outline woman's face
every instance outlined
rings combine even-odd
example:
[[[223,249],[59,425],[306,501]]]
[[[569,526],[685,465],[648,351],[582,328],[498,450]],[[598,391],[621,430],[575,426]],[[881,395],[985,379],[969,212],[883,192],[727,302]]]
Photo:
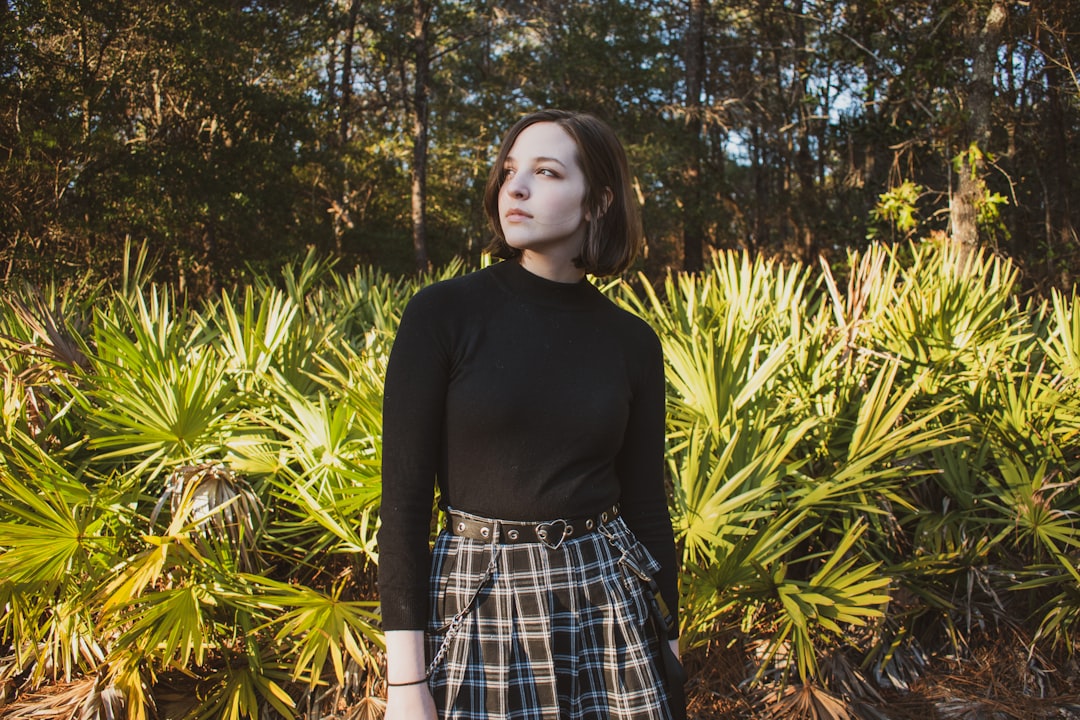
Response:
[[[549,122],[541,122],[529,126],[520,133],[512,146],[503,169],[503,180],[498,199],[500,221],[503,234],[508,245],[525,253],[535,253],[547,256],[551,259],[571,261],[580,255],[589,217],[585,209],[586,181],[579,163],[576,143],[559,125]]]

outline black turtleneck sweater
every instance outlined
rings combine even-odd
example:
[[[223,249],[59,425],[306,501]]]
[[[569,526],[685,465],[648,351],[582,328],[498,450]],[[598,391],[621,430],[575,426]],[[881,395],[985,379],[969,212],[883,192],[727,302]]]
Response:
[[[435,482],[440,489],[440,505],[486,517],[525,521],[588,517],[619,501],[628,526],[662,566],[658,581],[670,609],[677,609],[676,556],[664,485],[665,386],[661,348],[656,334],[643,320],[617,307],[587,281],[570,284],[550,281],[530,273],[514,260],[423,288],[407,305],[393,346],[385,379],[379,581],[384,630],[423,630],[428,619],[429,541]]]

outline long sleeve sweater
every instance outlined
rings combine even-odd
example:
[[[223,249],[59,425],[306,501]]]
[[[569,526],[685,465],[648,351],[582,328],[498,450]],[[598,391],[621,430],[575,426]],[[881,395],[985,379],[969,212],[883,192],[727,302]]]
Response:
[[[512,260],[424,288],[407,304],[391,352],[384,393],[379,585],[384,630],[423,630],[428,619],[429,545],[435,486],[441,507],[504,520],[534,521],[588,517],[619,501],[626,524],[662,566],[657,580],[669,608],[677,610],[676,556],[664,485],[665,385],[659,338],[643,320],[617,307],[588,282],[558,283],[536,276]]]

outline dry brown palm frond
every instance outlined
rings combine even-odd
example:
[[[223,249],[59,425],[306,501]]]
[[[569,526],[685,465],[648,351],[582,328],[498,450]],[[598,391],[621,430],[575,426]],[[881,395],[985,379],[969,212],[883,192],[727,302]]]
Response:
[[[834,692],[848,698],[871,701],[882,701],[881,696],[873,684],[859,668],[853,664],[848,656],[841,652],[836,652],[819,659],[819,668],[823,682]]]
[[[7,704],[13,700],[16,694],[17,687],[15,681],[10,678],[0,678],[0,708],[4,708]]]
[[[258,541],[263,528],[263,503],[244,479],[221,464],[208,462],[196,465],[186,465],[175,470],[166,481],[164,490],[150,518],[150,525],[154,524],[165,502],[169,501],[174,531],[184,526],[192,526],[211,539],[227,545],[235,551],[242,568],[246,571],[256,571],[264,567],[258,551]]]
[[[380,656],[377,661],[374,657],[368,658],[368,662],[360,663],[351,657],[346,662],[343,683],[332,678],[314,687],[304,687],[300,689],[296,704],[303,720],[379,720],[385,713],[385,689],[379,667],[385,668],[385,658]]]
[[[4,708],[2,716],[6,720],[124,720],[127,716],[125,698],[118,690],[94,677],[86,677],[69,683],[52,685],[24,696]]]
[[[17,372],[8,359],[4,359],[5,405],[14,400],[16,390],[22,398],[17,402],[23,409],[32,435],[37,436],[46,426],[55,413],[49,404],[58,396],[54,388],[61,373],[72,382],[76,381],[70,370],[87,368],[91,365],[76,337],[77,333],[86,334],[86,323],[69,320],[59,308],[50,307],[38,292],[30,290],[25,300],[15,296],[3,298],[23,327],[27,338],[0,334],[0,344],[15,357],[21,358],[18,364],[23,368]]]
[[[123,720],[127,717],[126,708],[126,699],[121,692],[114,687],[96,684],[93,691],[83,706],[78,720]]]
[[[87,329],[84,322],[67,318],[61,309],[48,306],[39,293],[31,291],[27,301],[10,295],[5,301],[32,336],[32,342],[8,337],[5,338],[17,351],[41,358],[54,368],[57,364],[71,368],[87,368],[90,364],[74,334],[81,333]],[[40,371],[44,371],[41,366],[35,366]],[[28,370],[31,379],[35,376]]]
[[[369,697],[364,698],[353,707],[348,714],[341,717],[345,720],[379,720],[385,715],[386,703],[381,697]]]
[[[778,698],[767,703],[766,717],[777,720],[857,720],[850,710],[848,702],[815,685],[803,684],[793,684],[786,687]]]
[[[903,691],[909,689],[924,673],[928,664],[928,657],[917,641],[911,638],[906,638],[901,642],[891,649],[887,661],[883,665],[875,661],[874,672],[875,679],[879,686]]]
[[[860,720],[900,720],[894,713],[891,705],[882,700],[882,701],[875,703],[856,701],[852,701],[849,707],[849,710],[853,718]]]

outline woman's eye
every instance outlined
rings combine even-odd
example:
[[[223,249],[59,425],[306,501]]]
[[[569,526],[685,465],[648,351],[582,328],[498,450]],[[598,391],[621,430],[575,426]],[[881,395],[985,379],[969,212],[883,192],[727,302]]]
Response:
[[[509,167],[503,168],[503,179],[511,177],[514,173],[514,169]]]
[[[557,173],[552,170],[548,168],[541,168],[537,172],[541,175],[552,177],[558,177]]]

